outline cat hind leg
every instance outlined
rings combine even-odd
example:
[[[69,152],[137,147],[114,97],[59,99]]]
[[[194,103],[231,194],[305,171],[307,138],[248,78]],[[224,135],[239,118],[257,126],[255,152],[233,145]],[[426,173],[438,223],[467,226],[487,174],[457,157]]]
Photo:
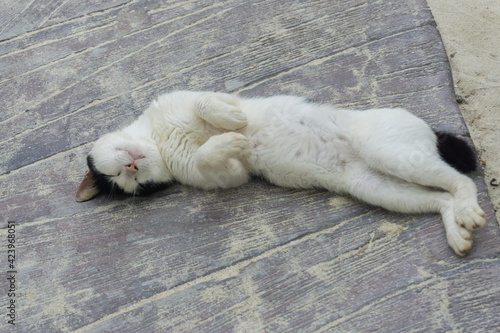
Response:
[[[403,213],[440,213],[442,217],[449,245],[457,255],[462,256],[466,254],[470,249],[472,244],[472,235],[470,231],[455,222],[454,198],[450,193],[432,189],[402,180],[367,168],[360,167],[356,170],[352,170],[345,190],[354,197],[366,202],[386,209],[391,211]]]
[[[454,208],[455,212],[456,223],[465,228],[471,231],[483,226],[485,223],[485,214],[479,206],[477,199],[477,190],[475,185],[470,178],[460,173],[444,162],[437,156],[429,156],[419,164],[415,163],[413,167],[403,172],[397,172],[393,175],[406,180],[424,186],[441,188],[452,194],[455,200]]]
[[[477,200],[477,189],[472,180],[459,172],[442,160],[437,150],[435,136],[431,129],[418,127],[414,133],[407,133],[393,134],[390,141],[386,140],[387,135],[381,133],[378,137],[374,134],[374,139],[367,142],[360,153],[361,157],[370,165],[378,171],[401,179],[406,181],[424,186],[441,188],[452,194],[455,200],[454,206],[456,223],[461,226],[471,231],[483,226],[485,222],[485,214],[479,206]]]

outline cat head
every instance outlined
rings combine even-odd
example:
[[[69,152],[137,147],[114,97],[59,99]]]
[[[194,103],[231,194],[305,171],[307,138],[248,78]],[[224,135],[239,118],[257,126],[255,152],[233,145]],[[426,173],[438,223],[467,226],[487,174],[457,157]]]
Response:
[[[166,167],[154,141],[143,138],[138,138],[123,131],[118,131],[103,136],[96,142],[87,158],[88,170],[76,194],[76,201],[84,201],[92,199],[99,193],[137,195],[146,195],[163,188],[173,181],[173,177]]]

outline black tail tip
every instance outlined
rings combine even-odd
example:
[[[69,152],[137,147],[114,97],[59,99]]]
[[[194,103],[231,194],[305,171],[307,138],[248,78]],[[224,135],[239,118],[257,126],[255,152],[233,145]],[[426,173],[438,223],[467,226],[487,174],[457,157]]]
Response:
[[[437,139],[437,146],[439,153],[445,162],[446,162],[460,172],[465,173],[469,173],[476,170],[478,164],[475,150],[464,139],[452,134],[443,132],[435,132]]]

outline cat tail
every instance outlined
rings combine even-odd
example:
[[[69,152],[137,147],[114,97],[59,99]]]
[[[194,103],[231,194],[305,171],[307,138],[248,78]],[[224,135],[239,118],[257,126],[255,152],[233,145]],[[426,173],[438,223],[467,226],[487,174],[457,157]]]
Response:
[[[437,146],[439,153],[443,160],[460,172],[463,173],[468,173],[477,170],[477,156],[475,151],[467,142],[467,141],[453,134],[442,132],[436,132],[435,133],[437,137]]]

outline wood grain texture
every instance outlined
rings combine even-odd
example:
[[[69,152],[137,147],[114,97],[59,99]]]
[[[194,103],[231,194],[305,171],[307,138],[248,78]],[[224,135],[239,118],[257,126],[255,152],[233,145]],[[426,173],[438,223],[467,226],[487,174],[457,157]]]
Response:
[[[227,91],[253,96],[287,93],[306,96],[312,100],[352,108],[405,107],[438,129],[468,135],[456,105],[447,58],[425,0],[397,1],[313,1],[255,0],[202,1],[114,0],[6,1],[0,4],[0,207],[1,239],[5,240],[7,220],[18,222],[18,302],[16,328],[23,332],[346,332],[385,331],[396,332],[493,331],[500,328],[500,287],[499,232],[480,173],[473,175],[489,223],[475,234],[473,249],[466,258],[457,258],[446,244],[446,236],[439,215],[410,216],[395,214],[323,191],[299,191],[274,187],[258,179],[238,189],[206,192],[176,184],[148,198],[102,198],[77,204],[73,197],[85,171],[85,158],[95,138],[134,120],[158,94],[177,89]],[[7,304],[6,292],[0,292],[0,304]],[[3,318],[0,331],[10,329]],[[7,290],[6,280],[1,280],[0,289]]]

